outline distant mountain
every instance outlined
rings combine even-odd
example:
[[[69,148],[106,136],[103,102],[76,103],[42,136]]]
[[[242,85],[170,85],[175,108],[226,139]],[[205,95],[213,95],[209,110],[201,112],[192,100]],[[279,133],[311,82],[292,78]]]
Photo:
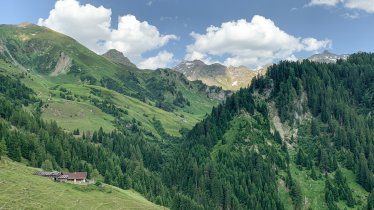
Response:
[[[209,65],[200,60],[196,60],[192,61],[183,61],[172,69],[182,73],[191,81],[200,80],[207,85],[212,86],[219,86],[227,90],[237,90],[241,88],[249,85],[252,79],[256,76],[265,74],[268,66],[265,67],[259,70],[255,71],[243,66],[237,67],[227,67],[223,65],[216,63]]]
[[[340,59],[344,59],[345,60],[350,55],[348,54],[338,55],[330,52],[326,50],[322,53],[313,55],[307,59],[309,60],[322,63],[336,63],[336,61]]]
[[[128,58],[124,56],[122,52],[120,52],[115,49],[110,49],[110,50],[103,54],[102,56],[106,58],[115,63],[125,65],[125,66],[136,67],[136,65],[131,62]]]
[[[281,61],[267,69],[256,71],[257,75],[267,73],[262,77],[255,77],[252,81],[248,79],[254,73],[245,67],[226,67],[219,64],[207,65],[200,61],[186,61],[176,69],[183,73],[168,69],[142,70],[113,62],[91,51],[71,38],[46,28],[28,24],[16,25],[0,25],[0,176],[0,202],[5,209],[63,207],[87,208],[104,204],[106,209],[118,209],[125,200],[127,209],[154,209],[159,208],[132,192],[136,190],[152,202],[173,209],[283,209],[371,209],[374,199],[374,120],[372,116],[374,109],[374,53],[357,53],[340,62],[330,64],[322,63]],[[31,175],[34,169],[29,167],[56,170],[85,171],[97,183],[82,186],[59,183]],[[251,86],[232,93],[216,86],[210,87],[199,81],[189,81],[184,74],[190,74],[231,88],[243,85],[240,81],[252,82]],[[122,188],[118,192],[107,184]]]

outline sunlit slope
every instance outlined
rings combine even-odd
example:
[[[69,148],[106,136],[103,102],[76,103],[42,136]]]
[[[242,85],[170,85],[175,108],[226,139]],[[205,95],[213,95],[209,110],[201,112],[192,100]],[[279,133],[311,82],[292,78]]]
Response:
[[[119,119],[126,124],[137,123],[146,130],[159,137],[158,130],[155,126],[155,121],[160,121],[165,131],[170,135],[179,136],[182,128],[190,128],[210,112],[211,108],[226,96],[223,90],[208,87],[200,82],[189,82],[182,74],[166,69],[153,71],[149,70],[140,70],[134,67],[118,64],[91,51],[73,39],[69,37],[46,28],[30,24],[22,24],[20,25],[0,25],[0,69],[6,74],[21,78],[22,82],[34,90],[43,102],[41,113],[42,117],[47,120],[54,120],[65,129],[70,131],[77,129],[88,131],[98,130],[101,126],[106,131],[112,130],[117,126],[115,121]],[[110,107],[123,111],[119,114],[105,108]]]
[[[3,209],[95,209],[166,209],[152,203],[133,190],[124,190],[108,185],[100,187],[93,185],[85,186],[63,183],[58,183],[46,178],[33,175],[31,174],[39,169],[28,167],[20,163],[14,162],[3,158],[0,162],[0,208]]]

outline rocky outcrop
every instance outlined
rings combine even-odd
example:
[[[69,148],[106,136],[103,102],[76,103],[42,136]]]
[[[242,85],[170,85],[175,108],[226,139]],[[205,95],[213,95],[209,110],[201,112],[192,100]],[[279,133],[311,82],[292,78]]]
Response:
[[[51,76],[57,76],[61,74],[64,74],[68,73],[72,64],[72,59],[67,55],[63,52],[61,52],[60,56],[54,69],[52,73],[51,72]]]
[[[131,62],[128,58],[123,55],[123,53],[116,50],[115,49],[111,49],[102,55],[102,56],[115,63],[125,65],[125,66],[136,67],[136,65]]]

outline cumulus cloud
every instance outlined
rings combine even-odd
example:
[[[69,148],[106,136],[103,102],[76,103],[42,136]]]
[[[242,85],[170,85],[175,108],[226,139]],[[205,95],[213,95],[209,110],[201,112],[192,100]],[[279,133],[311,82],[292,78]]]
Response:
[[[374,0],[345,0],[344,2],[343,0],[345,8],[356,9],[363,10],[369,13],[374,13]]]
[[[339,4],[340,4],[344,7],[350,9],[362,10],[368,13],[374,13],[374,0],[311,0],[308,5],[311,6],[319,6],[323,5],[328,6],[336,6]]]
[[[98,52],[103,52],[105,49],[100,41],[107,40],[110,35],[111,10],[103,7],[104,6],[96,7],[89,4],[84,5],[80,5],[78,1],[74,0],[64,0],[55,2],[55,7],[51,10],[47,19],[40,18],[38,21],[38,25],[45,26],[74,38],[92,50]]]
[[[156,68],[168,66],[173,60],[173,56],[175,56],[171,53],[166,51],[160,51],[156,56],[148,58],[138,64],[138,67],[142,69],[156,69]]]
[[[142,57],[142,53],[152,50],[157,49],[165,45],[172,40],[178,39],[178,37],[172,34],[162,35],[155,26],[151,25],[146,21],[139,21],[134,15],[127,15],[119,17],[117,28],[111,28],[111,10],[102,6],[96,7],[90,4],[81,5],[78,0],[60,0],[55,3],[55,7],[50,12],[48,18],[44,19],[40,18],[37,25],[45,26],[57,31],[63,33],[76,39],[90,49],[100,54],[110,49],[116,49],[122,52],[134,62],[139,63],[146,59]]]
[[[227,22],[222,23],[220,27],[211,26],[207,28],[205,34],[199,34],[192,31],[191,35],[194,39],[194,43],[187,46],[187,54],[185,58],[187,60],[199,59],[209,62],[215,56],[220,56],[227,57],[224,62],[225,65],[240,66],[240,65],[253,66],[259,66],[270,63],[276,60],[294,58],[294,53],[302,51],[317,51],[331,46],[331,40],[318,40],[314,38],[298,38],[288,34],[275,25],[273,21],[261,16],[255,15],[250,22],[243,19],[235,21]]]
[[[106,48],[111,49],[116,49],[120,51],[124,52],[132,58],[136,62],[140,60],[140,55],[144,52],[162,47],[166,44],[171,40],[177,39],[176,35],[161,35],[156,27],[149,24],[146,21],[142,22],[138,21],[135,16],[131,15],[127,15],[119,18],[118,29],[112,30],[111,35],[106,44]]]
[[[306,51],[317,51],[324,48],[331,48],[331,41],[329,40],[318,40],[314,38],[304,38],[303,40],[302,38],[303,49]]]

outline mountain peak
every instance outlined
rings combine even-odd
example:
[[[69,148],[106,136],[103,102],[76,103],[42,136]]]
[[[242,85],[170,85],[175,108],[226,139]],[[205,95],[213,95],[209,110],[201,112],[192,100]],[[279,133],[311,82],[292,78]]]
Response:
[[[253,77],[264,74],[267,69],[259,71],[253,71],[244,66],[234,67],[233,66],[227,67],[219,63],[207,64],[200,60],[187,61],[185,60],[172,69],[174,70],[183,73],[188,79],[192,81],[196,80],[200,80],[207,85],[212,86],[219,86],[226,90],[237,90],[243,87],[247,87],[250,83]]]
[[[338,55],[331,52],[327,50],[322,51],[324,52],[318,54],[312,55],[312,56],[308,58],[308,60],[316,62],[325,63],[336,63],[337,60],[342,59],[347,59],[347,58],[349,55],[348,54]]]
[[[111,49],[102,55],[102,56],[106,58],[115,63],[125,65],[125,66],[136,67],[136,65],[131,62],[128,58],[123,55],[123,53],[115,49]]]
[[[195,60],[190,61],[188,60],[184,60],[175,67],[176,69],[179,66],[188,66],[186,67],[195,66],[206,66],[207,64],[200,60],[195,59]]]
[[[23,22],[17,25],[19,27],[24,27],[35,26],[35,24],[28,22]]]

